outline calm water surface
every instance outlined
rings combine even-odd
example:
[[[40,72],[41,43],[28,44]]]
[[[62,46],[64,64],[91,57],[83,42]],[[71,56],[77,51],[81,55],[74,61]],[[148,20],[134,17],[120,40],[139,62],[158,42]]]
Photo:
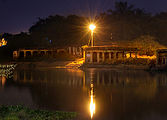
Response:
[[[152,73],[145,71],[116,70],[96,69],[88,69],[83,71],[75,69],[35,69],[33,70],[15,70],[12,78],[0,77],[0,104],[11,104],[9,105],[23,104],[30,107],[36,108],[40,108],[50,110],[75,111],[79,113],[78,120],[90,120],[90,107],[91,95],[95,106],[95,113],[93,116],[93,120],[167,120],[167,73]]]

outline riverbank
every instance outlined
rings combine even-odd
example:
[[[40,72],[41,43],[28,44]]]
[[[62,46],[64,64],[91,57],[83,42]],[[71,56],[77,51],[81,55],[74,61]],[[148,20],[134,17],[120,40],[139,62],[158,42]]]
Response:
[[[77,114],[76,112],[64,112],[58,111],[54,112],[45,110],[33,109],[32,109],[19,105],[15,106],[0,106],[0,120],[68,120],[66,119],[70,120],[74,120],[76,118]]]
[[[75,61],[62,61],[52,62],[48,62],[42,61],[44,62],[19,62],[15,63],[17,64],[17,69],[29,69],[33,68],[31,69],[38,68],[66,68],[66,64],[67,66],[70,62],[71,63]],[[132,69],[141,70],[145,70],[149,69],[149,65],[126,65],[122,64],[116,65],[100,64],[84,64],[79,68],[83,69],[90,68],[106,68],[111,69],[109,68],[116,69]]]
[[[14,62],[17,64],[17,68],[15,69],[27,69],[42,68],[63,68],[68,64],[74,61],[57,61],[55,62],[51,61],[53,62],[49,61],[42,61],[40,62]]]
[[[24,61],[10,62],[10,64],[17,64],[17,68],[15,69],[37,69],[54,68],[72,68],[70,69],[77,68],[81,69],[92,68],[100,68],[113,69],[117,69],[134,70],[141,70],[158,71],[162,71],[167,70],[167,66],[165,65],[146,64],[95,64],[97,63],[92,64],[84,63],[84,59],[82,57],[81,59],[77,59],[72,61],[73,60],[69,61],[48,61],[50,60],[46,61]]]
[[[115,69],[122,69],[129,70],[127,69],[136,70],[147,70],[151,67],[148,65],[129,65],[123,64],[113,65],[109,64],[111,65],[105,64],[84,64],[81,68],[85,69],[86,68],[100,68]]]
[[[53,62],[46,61],[42,61],[40,62],[14,62],[17,64],[17,68],[15,69],[37,69],[52,68],[77,68],[81,69],[94,68],[101,68],[112,69],[116,69],[133,70],[148,70],[153,71],[162,70],[166,70],[166,66],[157,66],[145,65],[139,64],[141,65],[129,64],[131,65],[123,64],[84,64],[78,67],[78,63],[75,61],[54,61],[56,62],[52,61]],[[73,64],[71,65],[69,64]],[[70,65],[70,67],[68,66]]]

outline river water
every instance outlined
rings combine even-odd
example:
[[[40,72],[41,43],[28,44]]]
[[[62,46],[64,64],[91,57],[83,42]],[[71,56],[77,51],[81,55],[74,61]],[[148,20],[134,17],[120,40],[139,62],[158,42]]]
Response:
[[[77,69],[57,69],[50,68],[46,69],[20,70],[15,70],[11,78],[0,77],[0,105],[4,104],[13,105],[22,104],[34,108],[40,108],[48,110],[74,111],[78,113],[78,120],[91,120],[91,114],[90,109],[91,99],[93,99],[94,107],[92,108],[96,110],[92,112],[93,120],[167,120],[167,73],[163,73],[159,72],[153,73],[147,71],[133,70],[92,69],[81,70]]]

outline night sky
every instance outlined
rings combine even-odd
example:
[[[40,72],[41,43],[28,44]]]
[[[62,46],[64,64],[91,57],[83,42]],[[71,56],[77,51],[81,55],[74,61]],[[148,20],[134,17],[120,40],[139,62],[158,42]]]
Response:
[[[87,16],[92,16],[96,15],[101,12],[103,12],[109,9],[109,8],[113,8],[115,0],[0,0],[0,33],[2,32],[17,33],[22,32],[26,32],[31,25],[36,22],[38,17],[46,17],[50,15],[60,14],[61,15],[77,14],[82,16],[86,15]],[[167,0],[125,0],[130,3],[135,5],[135,7],[143,8],[148,12],[155,13],[167,10]]]

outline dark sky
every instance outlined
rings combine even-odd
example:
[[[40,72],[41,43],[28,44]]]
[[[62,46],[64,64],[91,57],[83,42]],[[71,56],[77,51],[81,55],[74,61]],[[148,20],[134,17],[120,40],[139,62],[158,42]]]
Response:
[[[38,17],[46,17],[50,15],[60,14],[61,15],[75,14],[93,16],[110,8],[113,8],[114,2],[117,0],[0,0],[0,33],[2,32],[17,33],[23,31],[23,32],[28,30],[28,29],[32,24],[36,22]],[[143,8],[148,12],[156,13],[162,11],[166,11],[167,9],[167,0],[125,0],[130,3],[135,5],[135,7]]]

